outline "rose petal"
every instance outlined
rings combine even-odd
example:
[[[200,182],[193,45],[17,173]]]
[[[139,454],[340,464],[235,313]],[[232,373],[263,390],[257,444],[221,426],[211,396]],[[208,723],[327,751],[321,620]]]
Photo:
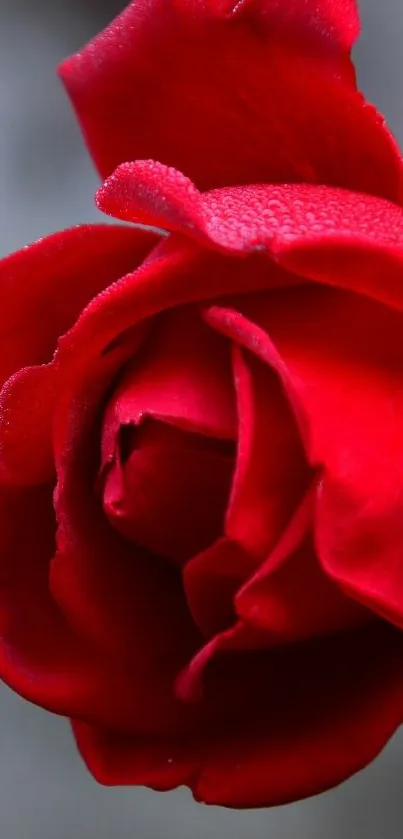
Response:
[[[236,413],[233,394],[230,355],[228,344],[207,328],[198,311],[190,307],[182,307],[161,316],[154,326],[149,339],[139,356],[126,368],[107,406],[103,423],[102,447],[104,464],[112,458],[116,449],[116,442],[121,426],[137,425],[146,417],[162,420],[186,430],[223,439],[236,439]]]
[[[2,592],[0,613],[2,617],[2,676],[12,687],[32,700],[60,713],[77,715],[90,721],[136,730],[182,730],[187,723],[172,695],[171,683],[178,666],[167,655],[166,647],[160,648],[160,658],[156,655],[152,664],[137,655],[135,671],[126,657],[126,667],[118,656],[112,640],[103,647],[90,623],[93,615],[89,606],[93,591],[87,601],[87,635],[78,635],[51,599],[48,588],[48,578],[53,542],[42,544],[48,533],[46,522],[50,521],[53,538],[54,516],[49,489],[45,516],[33,493],[16,493],[17,506],[13,505],[14,491],[7,489],[4,497],[5,503],[2,536],[1,564]],[[128,585],[130,572],[123,573],[117,554],[112,552],[116,565],[116,577],[114,583],[108,576],[108,592],[115,610],[123,607],[123,593],[132,589]],[[106,378],[125,360],[125,346],[120,345],[99,364]],[[96,384],[89,378],[83,383],[88,405],[94,397],[98,411]],[[44,388],[47,372],[49,376],[61,370],[57,361],[46,368],[40,368]],[[82,512],[90,529],[92,524],[93,508],[90,503]],[[69,587],[74,592],[73,561],[66,574]],[[139,241],[137,232],[131,239],[130,264],[137,254],[132,242]],[[114,263],[115,268],[130,256],[123,249]],[[84,476],[75,486],[85,492],[86,485]],[[82,569],[85,577],[85,556],[78,554],[76,560],[84,559]],[[85,353],[77,363],[85,368]],[[97,572],[92,582],[96,581],[100,571],[98,552]],[[151,702],[149,694],[151,684],[155,702]],[[139,562],[136,567],[140,576],[143,568]],[[109,547],[101,538],[98,546]],[[105,278],[105,267],[98,273]],[[89,450],[82,461],[87,464]],[[187,632],[182,635],[188,640],[191,633]],[[144,637],[139,629],[136,637]],[[44,392],[36,394],[39,401]],[[21,622],[21,608],[25,617]],[[174,647],[175,654],[179,647],[177,643]],[[110,627],[105,626],[106,636]]]
[[[344,595],[337,586],[331,582],[320,566],[312,543],[308,539],[287,561],[273,572],[255,582],[239,593],[236,599],[237,609],[247,623],[265,630],[270,634],[270,645],[294,642],[317,636],[319,637],[363,623],[371,619],[371,614],[352,599]]]
[[[300,503],[278,542],[266,560],[235,595],[236,613],[246,627],[255,627],[266,631],[266,645],[271,646],[303,640],[316,636],[321,636],[371,620],[371,614],[354,601],[345,596],[324,574],[318,561],[312,539],[312,528],[314,520],[317,480],[314,480]]]
[[[235,615],[234,600],[235,593],[254,568],[254,559],[245,552],[239,545],[223,538],[203,552],[189,561],[183,569],[183,580],[188,604],[195,621],[206,638],[210,638],[233,623]]]
[[[56,401],[58,390],[58,381],[55,368],[43,365],[24,368],[9,379],[4,385],[0,394],[0,473],[2,481],[10,485],[35,486],[54,480],[55,471],[52,447],[52,418],[51,407]]]
[[[127,336],[115,352],[100,357],[85,369],[71,371],[72,377],[59,400],[54,418],[54,452],[58,482],[54,501],[58,524],[57,540],[59,553],[52,562],[51,577],[52,592],[75,626],[103,648],[112,650],[114,654],[132,644],[132,636],[125,625],[125,618],[134,619],[132,598],[134,586],[129,584],[132,575],[143,574],[142,568],[148,564],[144,556],[134,560],[134,551],[126,546],[107,524],[93,487],[99,459],[99,407],[113,379],[128,357],[132,358],[141,344],[144,329]],[[120,619],[108,620],[108,611],[114,612],[117,607],[122,611]],[[150,585],[158,587],[158,576],[151,571]],[[113,581],[116,577],[117,590],[113,597]],[[111,556],[115,577],[111,573]],[[124,606],[128,611],[127,616],[123,611]],[[125,592],[125,599],[118,605]]]
[[[370,612],[343,594],[324,574],[317,559],[312,541],[312,530],[316,481],[304,497],[268,558],[255,571],[249,558],[229,543],[221,543],[189,564],[189,572],[184,575],[186,593],[190,607],[202,629],[212,626],[212,618],[216,621],[216,634],[199,651],[176,681],[177,695],[185,701],[192,701],[203,694],[203,680],[207,666],[218,653],[225,651],[268,649],[287,643],[291,643],[325,635],[366,623],[374,618]],[[208,583],[213,580],[211,607],[208,598]],[[215,558],[217,568],[212,562]]]
[[[238,304],[249,321],[235,314],[233,320],[225,315],[225,331],[235,339],[250,346],[257,324],[264,329],[277,349],[306,420],[307,432],[305,438],[311,462],[322,465],[324,472],[318,500],[316,537],[320,561],[324,569],[347,593],[400,626],[403,622],[401,542],[403,462],[401,456],[401,418],[403,410],[403,354],[401,338],[401,314],[362,297],[333,289],[308,286],[299,290],[238,298]]]
[[[260,289],[298,285],[301,280],[268,261],[265,256],[254,255],[246,263],[238,258],[227,258],[203,249],[181,236],[169,236],[136,271],[127,275],[92,300],[72,329],[61,339],[56,358],[58,366],[71,369],[73,358],[78,366],[98,358],[99,354],[108,354],[119,350],[119,342],[131,328],[154,315],[190,303],[213,299],[227,294]]]
[[[3,480],[19,484],[35,485],[53,479],[54,470],[51,446],[51,427],[52,407],[57,395],[57,379],[53,368],[36,366],[51,360],[60,336],[70,328],[83,309],[94,296],[140,262],[158,240],[156,236],[147,232],[112,226],[79,227],[59,233],[42,240],[0,262],[0,287],[3,295],[5,319],[0,328],[0,339],[3,347],[0,364],[0,377],[3,381],[11,375],[0,394],[0,473]]]
[[[128,220],[163,226],[172,230],[181,231],[204,244],[229,253],[249,253],[264,251],[285,267],[300,274],[299,259],[314,270],[313,278],[339,285],[358,287],[380,296],[395,293],[401,303],[401,285],[397,288],[396,274],[398,269],[401,277],[403,213],[400,207],[375,197],[323,186],[310,186],[306,184],[268,185],[261,184],[213,190],[203,194],[180,172],[151,160],[139,160],[134,163],[123,163],[97,192],[97,201],[99,208],[111,215]],[[383,292],[379,282],[379,269],[386,261],[398,263]],[[337,271],[332,267],[328,278],[320,262],[327,257],[327,265],[331,264],[329,253],[336,251]],[[339,268],[346,263],[346,276]],[[352,266],[347,263],[352,256],[354,261]]]
[[[209,708],[190,708],[184,714],[173,692],[174,678],[200,644],[200,636],[188,612],[179,573],[173,566],[146,551],[125,543],[109,525],[94,492],[94,482],[99,459],[98,442],[99,406],[113,376],[122,367],[125,358],[134,356],[142,337],[142,330],[127,332],[111,353],[104,354],[86,368],[86,358],[82,359],[82,368],[72,366],[70,380],[58,402],[55,418],[55,453],[58,481],[55,502],[58,525],[57,540],[58,552],[52,561],[50,576],[51,592],[72,627],[107,659],[111,656],[120,675],[116,685],[117,698],[124,688],[132,709],[130,715],[121,716],[119,730],[132,727],[138,733],[162,731],[166,733],[194,728],[206,715],[216,715],[216,704]],[[130,679],[131,691],[122,687],[122,678]]]
[[[301,181],[333,184],[398,200],[401,187],[401,162],[399,152],[379,114],[357,93],[348,51],[358,31],[355,2],[288,3],[195,3],[156,1],[130,4],[109,28],[61,66],[60,73],[72,99],[93,157],[103,177],[110,174],[121,162],[151,157],[185,171],[202,189],[240,183]]]
[[[0,379],[2,383],[11,375],[27,365],[38,365],[51,360],[60,336],[70,328],[91,299],[106,287],[139,264],[159,240],[157,236],[149,232],[108,225],[80,226],[48,236],[0,261],[0,287],[3,304],[2,309],[3,317],[0,323],[0,340],[3,348],[0,363]]]
[[[249,678],[250,702],[246,725],[231,726],[228,732],[215,737],[192,786],[196,799],[207,803],[238,807],[264,806],[285,803],[316,794],[336,785],[369,763],[380,751],[402,721],[403,711],[403,691],[399,665],[402,649],[402,637],[386,627],[378,626],[354,634],[340,635],[304,649],[298,644],[286,657],[282,654],[265,669],[260,662],[260,690]],[[242,679],[242,670],[238,670],[238,678]]]
[[[114,370],[120,369],[125,355],[134,353],[141,334],[126,335],[126,344],[119,344],[119,350],[102,357],[86,371],[81,370],[81,378],[73,380],[59,401],[55,419],[55,454],[58,479],[55,506],[58,523],[57,541],[58,551],[51,563],[50,586],[52,594],[70,624],[84,642],[90,643],[107,662],[111,658],[117,671],[114,681],[114,702],[110,701],[110,725],[140,733],[156,731],[167,733],[196,725],[199,711],[191,711],[184,716],[172,691],[174,677],[198,642],[198,635],[187,611],[179,576],[172,566],[147,552],[126,544],[108,524],[93,489],[98,459],[98,415],[103,393]],[[94,714],[98,707],[94,699]]]
[[[222,533],[233,468],[233,458],[217,451],[209,450],[209,440],[162,423],[147,422],[139,428],[134,437],[134,446],[126,461],[114,463],[107,472],[103,494],[103,505],[110,521],[125,537],[180,566],[191,557],[211,544]]]
[[[316,636],[321,636],[368,622],[372,619],[372,614],[355,601],[344,595],[322,570],[312,540],[312,528],[314,520],[316,493],[316,481],[314,481],[271,554],[236,594],[235,601],[236,611],[243,624],[265,630],[267,634],[266,645],[270,646],[304,640]]]
[[[236,542],[252,555],[262,558],[269,552],[279,537],[307,485],[309,473],[302,445],[291,411],[275,373],[252,354],[243,353],[235,346],[234,355],[234,373],[238,399],[239,424],[237,464],[226,522],[226,533],[229,539]]]
[[[227,700],[229,713],[238,702],[237,694],[246,683],[247,689],[238,708],[238,720],[224,718],[219,727],[183,738],[163,739],[124,737],[111,732],[75,723],[74,727],[80,750],[90,769],[98,780],[105,784],[144,784],[155,789],[170,789],[185,782],[199,801],[238,808],[275,805],[316,794],[336,785],[368,764],[380,751],[403,719],[403,688],[399,664],[402,654],[402,634],[380,623],[367,628],[318,643],[299,645],[264,662],[260,653],[254,660],[232,657],[222,661],[220,688]]]
[[[264,1],[259,8],[262,19],[271,27],[288,27],[300,37],[312,35],[318,49],[322,40],[325,51],[329,49],[329,40],[335,48],[350,50],[359,34],[360,24],[356,0],[307,0],[302,4],[297,0],[292,0],[285,6],[282,0],[272,0],[268,3]],[[247,0],[246,1],[245,6],[249,5]]]
[[[314,491],[316,486],[314,482],[305,495],[269,556],[262,564],[254,567],[252,557],[235,544],[225,541],[220,542],[210,551],[193,560],[184,574],[185,588],[191,610],[195,609],[196,620],[204,629],[204,623],[211,616],[227,617],[227,627],[220,627],[217,634],[200,649],[176,681],[176,693],[185,701],[191,701],[203,694],[203,681],[206,667],[217,653],[227,650],[236,651],[263,647],[269,649],[278,639],[267,631],[265,626],[270,620],[270,615],[266,611],[259,594],[260,588],[264,589],[266,580],[299,552],[306,542],[312,527]],[[209,608],[207,583],[213,578],[212,596],[212,614]],[[258,620],[261,606],[265,620]],[[219,597],[221,593],[221,612],[218,611]]]
[[[267,649],[267,637],[265,631],[240,621],[232,627],[211,638],[193,657],[190,662],[179,674],[175,682],[175,695],[185,703],[200,703],[204,698],[205,681],[208,668],[214,661],[217,655],[227,652],[233,654],[248,651],[255,654],[258,649]]]
[[[77,716],[94,724],[113,725],[119,730],[166,732],[182,730],[189,724],[189,712],[174,701],[171,687],[175,666],[169,678],[169,667],[160,656],[152,666],[137,654],[135,662],[127,657],[125,667],[121,657],[109,655],[107,649],[97,648],[72,629],[52,598],[49,589],[49,566],[54,547],[54,517],[51,487],[21,491],[2,488],[0,493],[1,549],[0,576],[0,677],[24,697],[56,713]],[[109,572],[110,596],[115,599],[119,588]],[[195,709],[189,709],[195,725]],[[149,634],[149,642],[152,647],[153,640]],[[88,619],[92,616],[89,608]]]
[[[228,345],[205,325],[198,311],[188,307],[168,313],[154,325],[147,344],[127,369],[109,403],[103,420],[102,453],[103,468],[111,462],[104,489],[104,506],[111,521],[125,535],[154,551],[179,563],[208,545],[220,533],[233,464],[219,441],[236,437],[236,421]],[[122,431],[131,443],[123,463],[118,456]],[[133,425],[142,424],[147,417],[155,420],[134,432]],[[160,421],[170,424],[164,428]]]
[[[198,765],[197,757],[189,753],[185,743],[179,742],[178,737],[170,738],[147,739],[114,732],[110,730],[99,728],[74,720],[73,730],[79,750],[89,769],[98,782],[107,785],[144,785],[160,791],[165,791],[190,782],[194,769]]]

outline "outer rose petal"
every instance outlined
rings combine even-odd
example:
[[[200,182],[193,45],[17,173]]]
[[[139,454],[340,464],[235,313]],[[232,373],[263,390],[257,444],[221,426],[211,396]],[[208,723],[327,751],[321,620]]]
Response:
[[[155,789],[169,789],[184,783],[191,787],[197,800],[212,804],[240,807],[276,805],[319,793],[339,783],[371,761],[379,752],[401,722],[403,715],[403,684],[401,675],[402,639],[400,633],[385,625],[378,624],[353,633],[297,647],[264,660],[258,656],[254,663],[233,657],[222,663],[220,687],[231,708],[237,701],[237,691],[246,680],[248,699],[237,722],[222,723],[218,729],[207,730],[200,736],[162,740],[123,738],[111,732],[75,723],[74,727],[80,750],[90,769],[98,780],[105,784],[145,784]]]
[[[54,532],[55,526],[51,486],[32,490],[0,490],[0,677],[16,691],[28,699],[56,713],[74,715],[94,724],[114,726],[118,729],[166,733],[174,727],[182,732],[192,718],[192,731],[195,724],[195,709],[184,709],[172,696],[171,684],[173,676],[169,678],[160,658],[150,668],[138,654],[135,662],[116,655],[111,656],[106,648],[100,649],[74,631],[58,608],[49,590],[49,566],[54,547]],[[109,577],[108,593],[112,600],[131,582],[130,570],[123,580],[119,574],[119,568],[115,568],[115,578]],[[145,623],[137,613],[137,631],[144,639]],[[99,553],[98,573],[103,578],[102,557]],[[139,557],[137,574],[141,576],[143,558]],[[154,641],[147,632],[148,643]],[[114,554],[117,565],[120,558]]]
[[[81,52],[66,61],[59,69],[76,109],[89,146],[102,176],[109,175],[121,162],[150,157],[184,170],[202,189],[239,183],[300,181],[331,184],[381,195],[397,201],[401,191],[401,157],[381,117],[355,89],[348,51],[358,31],[355,2],[291,2],[189,3],[184,0],[136,0],[100,35]]]
[[[389,638],[388,631],[377,627],[372,634],[361,634],[361,643],[350,636],[332,641],[327,639],[305,657],[299,648],[288,660],[279,656],[277,679],[275,666],[265,698],[264,717],[257,715],[249,727],[239,727],[238,736],[232,728],[226,740],[217,737],[193,787],[196,799],[208,803],[239,807],[264,806],[291,802],[333,787],[369,763],[380,751],[402,721],[403,711],[403,691],[399,665],[402,649],[401,635]],[[253,719],[253,705],[250,712]]]
[[[109,214],[126,220],[154,225],[183,233],[210,247],[229,253],[248,254],[265,251],[282,265],[298,274],[339,285],[358,289],[390,302],[398,300],[402,306],[402,285],[401,280],[403,248],[402,243],[403,213],[400,207],[372,196],[321,186],[302,184],[270,185],[261,184],[213,190],[207,193],[200,193],[191,181],[180,172],[150,159],[122,164],[97,192],[97,202],[100,209]],[[388,276],[380,281],[379,275],[386,261],[390,262]]]
[[[171,738],[136,738],[109,730],[94,727],[82,722],[73,720],[73,729],[78,747],[88,767],[98,782],[108,785],[143,785],[159,791],[167,791],[189,782],[198,764],[198,756],[192,754],[188,743],[179,741],[179,737]]]
[[[42,364],[51,360],[59,338],[71,327],[79,315],[93,297],[120,277],[137,267],[160,238],[147,231],[109,225],[94,225],[77,227],[53,234],[30,245],[0,261],[0,290],[2,301],[0,320],[0,383],[4,382],[9,376],[27,365]]]
[[[141,262],[160,239],[148,232],[106,225],[76,228],[52,235],[0,261],[0,288],[3,304],[0,319],[0,383],[10,377],[0,394],[0,473],[3,479],[19,484],[35,484],[51,479],[54,471],[50,429],[51,415],[48,406],[57,391],[55,377],[48,368],[28,365],[41,365],[51,360],[61,335],[68,330],[92,298]]]
[[[97,433],[86,439],[78,454],[79,464],[74,463],[74,435],[85,431],[92,419],[91,409],[98,415],[103,383],[132,355],[138,336],[130,332],[107,353],[91,356],[87,339],[87,355],[82,351],[76,360],[79,371],[87,373],[82,392],[75,391],[74,413],[71,406],[66,414],[66,446],[60,443],[63,457],[72,460],[73,474],[70,484],[57,456],[56,465],[61,473],[56,501],[59,524],[59,546],[70,550],[50,561],[54,548],[54,511],[51,503],[52,487],[48,489],[46,519],[35,501],[35,490],[24,494],[7,488],[5,495],[6,506],[1,534],[0,591],[1,643],[0,669],[3,677],[14,689],[51,710],[126,730],[165,732],[197,725],[194,708],[188,713],[172,695],[172,682],[177,670],[187,660],[194,630],[186,612],[179,583],[169,575],[170,568],[157,568],[158,560],[140,554],[135,557],[114,539],[94,498],[91,468],[94,442],[97,456]],[[55,422],[56,446],[61,434],[59,415],[71,395],[67,379],[58,362],[59,350],[51,365],[42,367],[37,396],[45,415],[47,404],[50,437],[50,418]],[[74,527],[63,535],[69,500],[75,514]],[[157,622],[147,603],[157,604],[159,587],[163,589]],[[147,645],[133,652],[132,637],[147,639]],[[49,521],[51,538],[45,543],[31,536],[36,527],[43,538],[48,537]],[[57,386],[51,394],[46,378],[56,378]],[[133,608],[133,591],[139,595],[138,609]],[[15,491],[19,506],[9,508]],[[70,608],[61,613],[58,606],[67,602]],[[83,623],[78,619],[82,603],[84,607]],[[63,492],[67,499],[63,510],[60,503]],[[164,616],[170,607],[172,611],[164,624]],[[53,599],[52,594],[59,595],[59,603]],[[88,353],[92,363],[86,368]],[[79,372],[73,365],[70,374]],[[110,557],[114,559],[112,576]]]

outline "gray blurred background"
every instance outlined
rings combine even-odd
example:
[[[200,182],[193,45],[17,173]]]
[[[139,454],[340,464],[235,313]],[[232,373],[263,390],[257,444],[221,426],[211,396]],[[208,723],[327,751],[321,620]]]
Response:
[[[189,793],[183,790],[163,795],[140,789],[108,789],[97,786],[86,772],[75,750],[67,722],[38,710],[0,686],[0,839],[160,839],[205,839],[220,836],[236,839],[361,839],[400,839],[403,835],[403,733],[398,734],[372,766],[333,792],[295,805],[276,809],[239,813],[194,804]],[[124,0],[0,0],[0,180],[2,191],[0,229],[0,256],[46,233],[82,221],[101,219],[91,200],[98,182],[61,86],[54,75],[54,67],[64,57],[77,49],[125,6]],[[366,94],[384,112],[394,132],[403,144],[403,0],[361,0],[363,34],[356,52],[360,83]]]

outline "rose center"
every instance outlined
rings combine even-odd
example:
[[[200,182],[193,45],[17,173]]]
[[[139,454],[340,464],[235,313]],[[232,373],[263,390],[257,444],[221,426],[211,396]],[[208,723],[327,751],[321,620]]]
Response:
[[[173,425],[146,418],[138,425],[121,426],[116,457],[105,476],[103,490],[103,505],[110,522],[129,540],[180,565],[203,550],[216,540],[222,532],[234,465],[234,443],[183,430]]]

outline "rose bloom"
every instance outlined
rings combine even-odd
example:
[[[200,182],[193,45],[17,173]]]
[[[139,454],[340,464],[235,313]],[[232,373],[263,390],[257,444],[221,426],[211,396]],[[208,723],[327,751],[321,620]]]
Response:
[[[3,260],[0,267],[2,293],[0,451],[0,673],[6,683],[33,702],[71,719],[78,747],[94,776],[104,784],[143,784],[163,791],[186,783],[198,800],[237,807],[277,804],[325,790],[363,767],[378,753],[403,719],[403,259],[402,160],[382,119],[357,90],[349,52],[359,28],[354,0],[246,0],[232,7],[224,0],[135,0],[103,34],[62,65],[61,72],[104,183],[96,200],[105,213],[138,225],[85,226],[55,234]]]

